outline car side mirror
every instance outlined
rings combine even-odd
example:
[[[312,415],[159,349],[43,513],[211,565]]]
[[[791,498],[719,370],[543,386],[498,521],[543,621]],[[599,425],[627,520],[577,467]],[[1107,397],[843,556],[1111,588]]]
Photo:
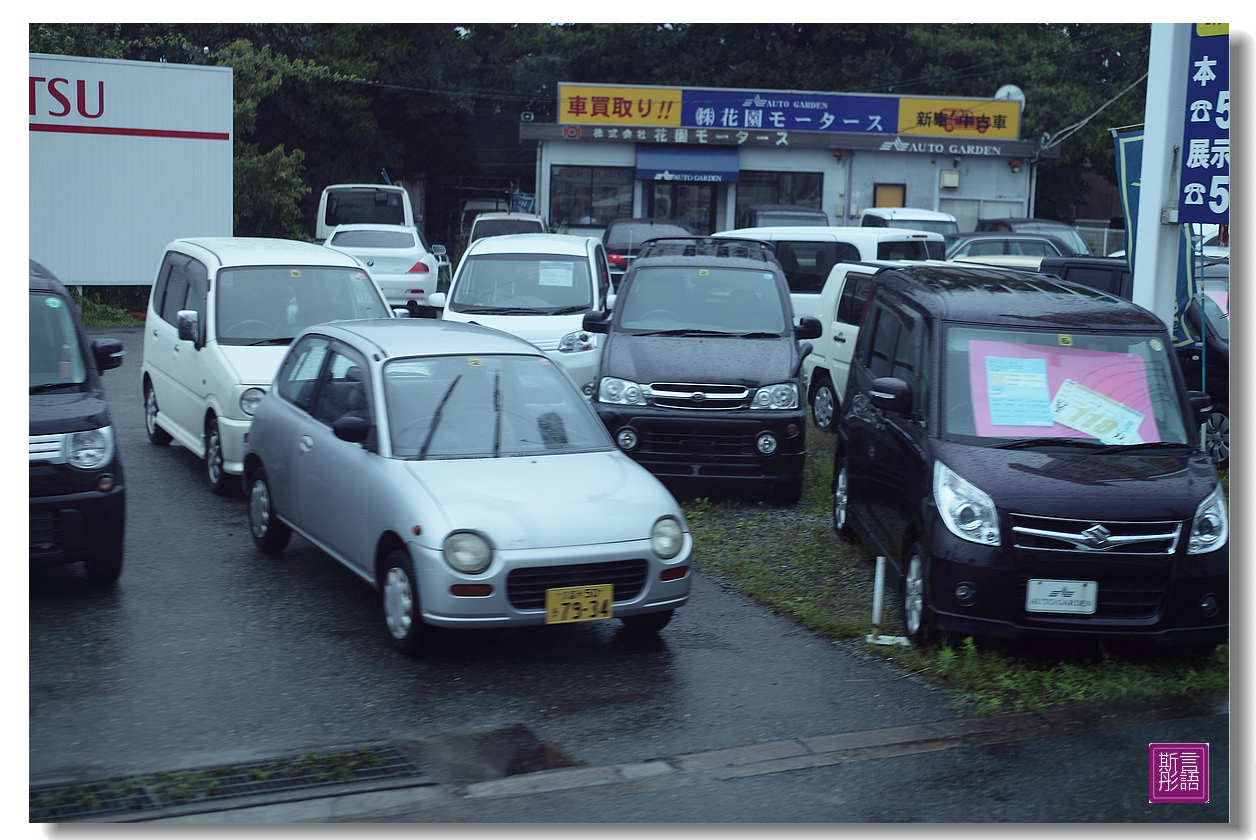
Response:
[[[585,331],[604,334],[608,334],[610,329],[610,320],[608,311],[592,311],[585,314],[582,323],[582,327]]]
[[[431,247],[431,254],[438,256],[444,256],[447,252],[446,247],[442,244],[436,244]]]
[[[179,341],[192,341],[199,349],[200,343],[200,332],[199,313],[194,310],[178,310],[177,315],[177,328]]]
[[[363,443],[369,435],[372,428],[370,421],[364,418],[356,416],[343,416],[334,422],[332,428],[334,433],[339,439],[352,443]]]
[[[802,316],[798,325],[794,329],[796,339],[799,340],[818,338],[822,335],[822,325],[819,319],[813,316]]]
[[[870,385],[869,396],[873,405],[881,410],[893,412],[904,415],[911,413],[913,409],[911,386],[904,380],[891,377],[882,377],[874,380]]]
[[[106,370],[119,367],[122,363],[125,352],[120,340],[111,338],[94,339],[91,344],[92,353],[98,370],[102,372]]]
[[[393,307],[392,310],[394,318],[410,318],[411,314],[409,309],[405,307]]]
[[[427,304],[432,307],[437,308],[444,308],[446,304],[446,292],[435,292],[428,296]]]
[[[1202,423],[1206,421],[1213,408],[1213,400],[1206,392],[1198,391],[1188,391],[1188,403],[1190,408],[1198,422]]]

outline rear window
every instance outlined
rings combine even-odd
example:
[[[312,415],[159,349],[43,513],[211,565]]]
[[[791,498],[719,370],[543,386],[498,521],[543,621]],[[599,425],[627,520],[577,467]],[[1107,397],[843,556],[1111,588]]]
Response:
[[[941,259],[942,242],[929,243],[924,240],[904,240],[902,241],[883,241],[878,244],[877,258],[883,260],[921,260],[933,258]],[[938,253],[936,257],[930,253],[929,244],[936,244]]]
[[[636,250],[644,240],[658,237],[689,236],[693,234],[689,228],[667,223],[629,223],[627,224],[614,224],[608,230],[605,243],[609,251],[620,253]]]
[[[345,224],[391,224],[402,225],[406,223],[401,193],[363,189],[334,191],[328,194],[325,223],[332,227]]]
[[[414,236],[406,231],[351,230],[334,233],[330,244],[341,247],[359,247],[409,249],[414,247],[415,243]]]
[[[538,233],[543,232],[543,228],[539,220],[529,219],[494,219],[477,221],[474,225],[471,236],[472,240],[490,236],[525,233]]]

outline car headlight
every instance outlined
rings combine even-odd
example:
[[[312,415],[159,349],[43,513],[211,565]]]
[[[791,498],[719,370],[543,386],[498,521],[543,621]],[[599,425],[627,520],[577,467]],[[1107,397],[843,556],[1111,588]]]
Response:
[[[603,377],[599,385],[598,398],[600,402],[625,405],[645,405],[646,401],[643,387],[637,383],[613,377]]]
[[[997,509],[989,495],[947,467],[939,461],[935,463],[933,485],[934,498],[940,515],[947,528],[958,537],[982,545],[999,546],[1000,540]]]
[[[248,416],[252,417],[255,413],[261,400],[265,396],[265,392],[262,388],[250,387],[240,397],[239,404],[242,411]]]
[[[585,351],[594,349],[594,340],[592,334],[583,331],[566,334],[559,342],[558,347],[559,352],[574,352]]]
[[[666,516],[659,519],[654,523],[651,533],[651,542],[654,552],[662,559],[668,560],[677,556],[683,547],[684,537],[683,529],[679,521],[674,516]]]
[[[750,407],[754,409],[794,409],[798,407],[798,390],[796,385],[792,383],[781,383],[757,389],[753,397]]]
[[[1215,550],[1226,543],[1228,539],[1228,516],[1225,501],[1219,485],[1199,506],[1194,517],[1188,544],[1188,554],[1199,554]]]
[[[114,434],[110,425],[96,429],[66,434],[66,460],[71,466],[86,470],[96,469],[110,462],[113,458],[115,449]]]
[[[450,534],[444,542],[443,555],[446,562],[457,571],[468,574],[479,574],[489,567],[492,557],[492,549],[484,538],[473,532],[462,531]]]

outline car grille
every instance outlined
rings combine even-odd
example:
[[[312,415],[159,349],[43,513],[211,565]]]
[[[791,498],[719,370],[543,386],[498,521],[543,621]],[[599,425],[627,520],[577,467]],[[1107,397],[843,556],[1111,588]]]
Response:
[[[1127,555],[1171,556],[1175,552],[1182,529],[1182,521],[1104,521],[1067,519],[1011,514],[1011,523],[1015,547],[1037,551],[1079,552],[1100,555],[1120,554]]]
[[[44,462],[56,464],[66,463],[65,446],[65,434],[54,434],[52,435],[29,435],[28,440],[28,461],[33,462]]]
[[[742,386],[718,384],[662,383],[651,383],[652,404],[657,407],[693,410],[729,410],[749,407],[751,392],[749,388]]]
[[[29,552],[31,556],[54,554],[58,552],[61,539],[60,534],[60,519],[58,513],[54,510],[36,510],[30,512],[29,525]]]
[[[526,567],[512,570],[507,577],[507,594],[510,604],[517,609],[544,609],[546,589],[601,584],[613,584],[614,604],[635,599],[644,590],[649,564],[644,558],[620,561],[541,567]]]

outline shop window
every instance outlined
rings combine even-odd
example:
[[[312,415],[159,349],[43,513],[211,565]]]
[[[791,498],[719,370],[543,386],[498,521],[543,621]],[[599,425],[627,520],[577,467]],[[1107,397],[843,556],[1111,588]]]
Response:
[[[738,175],[736,218],[741,218],[742,213],[749,207],[757,205],[792,205],[822,209],[823,173],[789,172],[759,172],[742,170]]]
[[[555,166],[551,168],[549,219],[551,230],[561,230],[565,227],[584,225],[608,226],[616,218],[632,216],[635,171],[632,167],[618,168],[565,166]]]

